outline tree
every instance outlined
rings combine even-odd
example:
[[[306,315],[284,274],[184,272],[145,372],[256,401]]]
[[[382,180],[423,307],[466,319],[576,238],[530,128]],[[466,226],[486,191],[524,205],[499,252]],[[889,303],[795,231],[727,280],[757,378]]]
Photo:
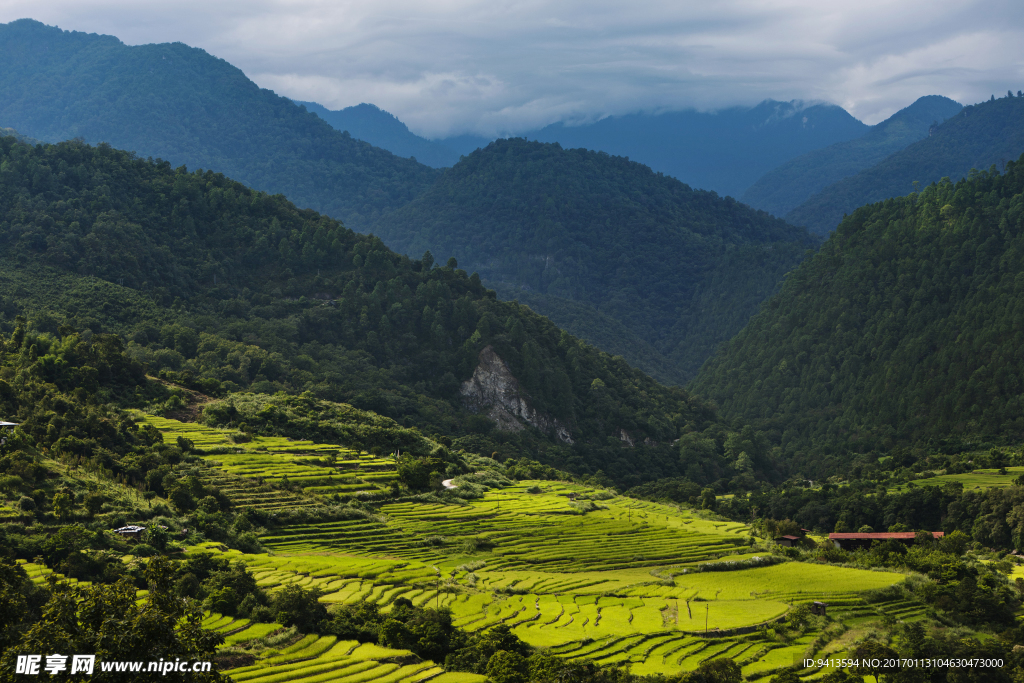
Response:
[[[788,669],[778,674],[777,674],[770,679],[770,683],[799,683],[802,681],[794,671]]]
[[[174,568],[166,558],[154,558],[145,569],[150,591],[145,600],[137,603],[135,586],[127,578],[110,585],[74,586],[53,581],[50,586],[51,593],[39,619],[21,636],[16,645],[5,649],[0,660],[0,681],[13,680],[17,655],[48,653],[95,654],[97,661],[182,660],[208,661],[213,659],[216,648],[224,639],[222,635],[202,629],[203,608],[194,601],[177,597],[173,591]],[[161,678],[171,681],[227,682],[227,678],[215,671],[201,673],[169,672]],[[101,672],[98,664],[89,680],[101,683],[138,680],[138,674],[123,672]]]
[[[403,455],[398,464],[397,473],[400,481],[411,490],[416,491],[425,489],[430,486],[430,466],[424,459]]]
[[[49,565],[58,565],[72,555],[91,546],[95,541],[95,534],[79,524],[61,527],[44,541],[42,547],[44,557]]]
[[[899,654],[887,646],[875,640],[868,640],[855,648],[850,657],[861,663],[850,671],[856,675],[871,675],[878,681],[881,674],[888,671],[884,665],[886,660],[899,659]]]
[[[518,653],[500,650],[492,655],[487,666],[487,677],[495,683],[527,683],[529,673],[527,659]]]
[[[328,614],[324,605],[318,601],[321,592],[316,589],[306,590],[299,586],[289,585],[278,591],[271,600],[270,608],[279,622],[286,626],[294,626],[304,633],[313,633],[317,631],[321,623],[327,619]]]
[[[100,512],[103,506],[107,501],[106,496],[99,492],[91,492],[86,495],[84,500],[85,506],[90,515],[94,516]]]
[[[4,558],[0,558],[0,653],[14,645],[34,618],[38,617],[40,607],[45,598],[45,590],[38,587],[30,580],[25,570],[19,565]]]
[[[162,552],[165,550],[169,541],[169,537],[166,530],[159,525],[155,524],[151,524],[147,529],[145,535],[145,542]]]
[[[717,498],[713,488],[705,488],[701,493],[701,509],[717,510]]]
[[[67,491],[63,490],[55,494],[52,501],[52,507],[57,517],[62,520],[68,519],[74,507],[74,494]]]
[[[703,662],[698,666],[696,670],[680,678],[680,683],[739,683],[743,680],[740,668],[733,659],[719,658]]]
[[[169,498],[172,503],[179,512],[184,513],[190,512],[196,508],[196,503],[192,495],[186,486],[179,484],[170,493]]]
[[[379,633],[379,639],[380,643],[386,646],[398,649],[407,649],[411,647],[414,640],[413,635],[406,625],[400,621],[393,619],[388,619],[380,626]]]

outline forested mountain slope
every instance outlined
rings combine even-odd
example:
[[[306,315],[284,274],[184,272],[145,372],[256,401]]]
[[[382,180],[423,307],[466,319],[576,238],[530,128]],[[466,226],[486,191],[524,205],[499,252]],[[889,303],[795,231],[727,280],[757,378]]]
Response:
[[[864,205],[911,192],[917,188],[947,177],[954,181],[967,176],[971,169],[987,169],[993,165],[998,167],[1024,153],[1024,99],[1019,90],[1016,98],[1009,93],[1006,97],[968,106],[934,130],[929,136],[895,153],[876,165],[824,188],[787,214],[786,219],[794,224],[807,226],[810,231],[825,236],[838,225],[843,216]]]
[[[680,389],[663,387],[642,373],[562,332],[550,321],[513,302],[503,302],[453,263],[434,268],[431,257],[413,260],[388,250],[378,238],[356,234],[331,219],[209,172],[191,172],[140,159],[107,146],[91,147],[77,141],[33,147],[0,137],[0,293],[4,315],[30,313],[44,330],[56,333],[65,321],[91,333],[116,331],[129,341],[128,352],[154,372],[214,396],[240,391],[303,393],[375,411],[431,434],[446,435],[479,453],[528,453],[560,468],[591,474],[601,470],[624,486],[697,468],[696,479],[718,479],[726,465],[715,448],[686,462],[672,443],[686,431],[712,429],[720,452],[726,435],[711,406]]]
[[[354,137],[403,157],[414,157],[419,162],[435,168],[450,167],[459,161],[460,153],[440,143],[413,134],[404,123],[391,114],[371,104],[364,103],[339,110],[331,110],[317,103],[297,101],[297,103],[304,106],[339,131],[347,131]]]
[[[692,376],[716,344],[732,336],[815,242],[805,231],[711,192],[696,190],[627,159],[581,149],[565,150],[558,145],[502,139],[464,158],[422,196],[380,220],[372,229],[386,242],[402,252],[451,254],[509,299],[522,292],[531,305],[560,324],[580,319],[581,304],[615,319],[623,328],[594,325],[575,329],[601,348],[635,348],[637,353],[622,352],[628,360],[669,382]],[[652,350],[670,362],[668,367]]]
[[[345,221],[353,228],[364,227],[384,211],[407,202],[434,180],[434,170],[342,134],[315,115],[251,82],[239,69],[200,50],[180,43],[126,46],[114,37],[64,31],[28,19],[0,26],[0,126],[12,126],[22,134],[50,142],[79,137],[90,143],[107,142],[117,147],[192,168],[212,168],[262,191],[285,194],[293,201]]]
[[[932,129],[960,111],[963,106],[950,99],[939,96],[925,96],[875,126],[864,136],[808,152],[779,166],[763,176],[742,194],[741,201],[776,216],[783,216],[814,194],[831,184],[877,164],[890,155],[927,136]]]
[[[738,197],[763,174],[800,154],[864,135],[871,129],[838,106],[827,104],[806,105],[800,101],[784,102],[767,100],[754,107],[734,107],[714,112],[680,111],[655,114],[643,113],[609,117],[593,123],[581,125],[554,124],[522,135],[525,139],[559,143],[565,149],[580,147],[627,157],[673,177],[695,188],[715,191],[722,195]]]
[[[1018,440],[1024,436],[1024,407],[1021,384],[1024,372],[1024,162],[1008,162],[1005,173],[981,172],[954,184],[947,181],[926,187],[922,192],[860,208],[844,220],[822,248],[788,275],[780,290],[735,338],[704,366],[691,388],[718,401],[725,415],[771,430],[806,475],[823,474],[833,465],[825,455],[853,451],[877,453],[898,445],[935,443],[944,438]]]

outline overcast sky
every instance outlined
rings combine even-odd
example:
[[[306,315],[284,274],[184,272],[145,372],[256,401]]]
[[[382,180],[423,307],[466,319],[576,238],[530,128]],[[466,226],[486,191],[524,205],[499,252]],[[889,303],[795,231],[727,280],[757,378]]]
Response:
[[[236,65],[258,84],[295,99],[315,101],[334,109],[369,101],[393,113],[418,134],[433,137],[469,132],[487,135],[521,132],[561,120],[587,120],[626,112],[752,105],[766,98],[835,102],[866,123],[876,123],[924,94],[942,94],[968,104],[1024,88],[1024,2],[1020,0],[659,0],[644,1],[458,0],[248,0],[149,2],[134,0],[0,0],[0,23],[27,17],[66,29],[115,35],[128,44],[180,41],[201,48]]]

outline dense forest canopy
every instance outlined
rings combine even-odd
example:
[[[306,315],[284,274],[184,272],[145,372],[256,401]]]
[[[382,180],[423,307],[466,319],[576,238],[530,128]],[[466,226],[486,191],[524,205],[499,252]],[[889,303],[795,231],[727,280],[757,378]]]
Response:
[[[0,125],[14,127],[19,133],[50,142],[79,137],[93,144],[100,142],[194,168],[212,168],[256,189],[287,195],[294,202],[346,221],[353,228],[365,227],[378,215],[411,199],[433,181],[435,171],[412,160],[400,158],[336,130],[314,114],[250,81],[239,69],[203,51],[180,43],[127,46],[114,37],[65,31],[26,19],[0,25],[0,58],[6,67],[0,73]]]
[[[712,192],[696,190],[627,159],[581,149],[563,150],[559,145],[502,139],[464,158],[422,196],[378,222],[373,229],[387,243],[406,253],[451,253],[507,298],[519,297],[558,323],[572,324],[581,305],[614,319],[642,343],[622,343],[621,330],[596,326],[574,329],[602,348],[634,346],[640,353],[623,354],[627,359],[668,382],[690,377],[718,343],[736,333],[783,276],[815,242],[806,232]]]
[[[438,268],[429,254],[416,261],[393,253],[374,237],[355,234],[334,220],[249,188],[210,171],[195,172],[137,158],[107,146],[92,147],[79,142],[32,146],[0,138],[0,234],[5,253],[0,291],[7,314],[45,312],[36,324],[55,333],[65,319],[93,332],[118,332],[128,341],[128,352],[155,371],[214,396],[242,390],[311,394],[387,415],[404,425],[468,440],[477,453],[528,451],[562,469],[592,474],[599,470],[625,484],[684,473],[688,466],[672,443],[688,430],[723,429],[710,406],[679,388],[666,388],[618,358],[597,351],[520,304],[500,301],[452,260]],[[491,347],[509,369],[532,408],[567,427],[572,445],[540,431],[501,432],[489,418],[466,411],[459,387],[472,376],[485,347]],[[722,455],[723,433],[710,457]],[[702,478],[720,476],[714,469]]]
[[[843,452],[879,453],[897,446],[933,443],[949,438],[964,440],[1019,440],[1024,434],[1021,382],[1024,365],[1024,163],[1009,162],[1004,172],[976,172],[955,184],[946,179],[915,194],[863,207],[845,219],[819,252],[799,266],[747,327],[706,364],[691,388],[718,401],[725,414],[774,432],[775,438],[807,474],[828,472]]]
[[[933,95],[923,97],[871,128],[865,135],[805,153],[766,173],[743,193],[741,201],[776,216],[784,216],[817,192],[834,183],[883,161],[888,156],[927,136],[940,124],[960,111],[963,106],[948,98]]]
[[[967,176],[972,169],[986,169],[993,165],[1000,166],[1024,153],[1024,98],[1019,90],[1016,96],[1009,92],[1003,97],[963,108],[960,112],[937,127],[925,138],[888,157],[876,165],[826,187],[789,212],[784,218],[792,223],[805,226],[812,232],[824,235],[835,229],[844,216],[861,206],[905,194],[946,177],[955,181]]]

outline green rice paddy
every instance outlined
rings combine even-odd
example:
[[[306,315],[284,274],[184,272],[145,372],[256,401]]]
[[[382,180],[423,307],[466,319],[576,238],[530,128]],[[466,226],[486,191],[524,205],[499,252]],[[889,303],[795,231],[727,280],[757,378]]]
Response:
[[[830,613],[852,624],[879,619],[884,612],[903,620],[923,619],[924,609],[915,603],[865,604],[859,594],[905,580],[900,574],[789,562],[757,566],[748,527],[740,523],[713,520],[672,506],[618,497],[594,500],[600,508],[581,515],[572,499],[596,492],[570,483],[535,481],[487,491],[483,498],[452,504],[404,501],[382,504],[373,518],[278,526],[259,538],[270,554],[246,555],[226,550],[228,556],[246,561],[260,585],[271,592],[290,584],[319,589],[327,605],[373,602],[386,612],[399,596],[420,606],[447,607],[460,627],[473,632],[506,623],[524,641],[558,656],[624,666],[639,674],[670,674],[694,669],[705,660],[725,656],[737,662],[750,680],[799,664],[816,636],[785,643],[765,635],[793,606],[818,600],[830,603]],[[313,504],[321,496],[375,488],[395,477],[393,461],[332,445],[270,437],[238,438],[236,433],[147,415],[141,418],[161,431],[170,442],[180,436],[190,439],[212,468],[211,480],[238,505],[274,510]],[[283,651],[274,649],[251,665],[227,672],[234,680],[254,683],[393,682],[477,683],[485,679],[472,674],[445,671],[434,662],[418,662],[406,652],[308,635]],[[279,627],[210,614],[207,626],[225,634],[229,646],[268,636]],[[286,480],[303,488],[297,493],[262,484]],[[703,572],[706,565],[735,561],[736,569]],[[216,543],[189,552],[222,552]],[[802,669],[803,678],[818,673]]]
[[[237,506],[271,510],[289,509],[309,504],[299,497],[277,489],[258,486],[263,483],[276,484],[288,483],[301,488],[304,494],[318,496],[345,494],[376,490],[396,478],[394,459],[358,452],[342,446],[276,437],[242,435],[236,431],[209,427],[142,413],[137,414],[142,423],[152,425],[164,435],[165,441],[173,443],[178,437],[189,439],[203,458],[220,473],[211,479]]]
[[[1006,467],[1006,474],[999,474],[999,469],[982,469],[960,474],[945,474],[922,479],[917,479],[910,483],[900,486],[897,490],[904,491],[911,486],[917,487],[922,486],[942,486],[949,483],[961,483],[965,489],[974,489],[1003,488],[1012,486],[1014,479],[1024,473],[1024,466]]]
[[[557,655],[628,667],[638,674],[670,674],[693,669],[708,658],[733,658],[750,678],[762,677],[800,661],[812,641],[784,644],[765,637],[758,629],[772,626],[795,605],[822,599],[851,619],[880,618],[879,605],[865,605],[858,593],[902,582],[903,575],[792,562],[730,571],[694,571],[704,562],[752,560],[746,526],[709,520],[669,506],[617,497],[599,502],[603,509],[580,515],[570,504],[570,494],[586,494],[584,487],[554,482],[522,482],[464,505],[402,502],[382,505],[386,524],[359,520],[275,528],[260,539],[274,554],[248,555],[226,552],[247,562],[261,586],[272,592],[290,583],[323,591],[322,601],[329,604],[377,603],[385,613],[399,596],[418,605],[451,609],[457,626],[474,632],[506,623],[523,641]],[[319,642],[320,652],[286,653],[230,674],[237,680],[274,683],[278,681],[393,680],[478,681],[468,674],[444,673],[435,665],[405,671],[397,655],[387,656],[365,646]],[[921,618],[921,606],[892,604],[892,613],[901,618]],[[233,643],[247,631],[232,634]],[[380,678],[363,678],[364,670]],[[542,493],[526,493],[537,485]]]

